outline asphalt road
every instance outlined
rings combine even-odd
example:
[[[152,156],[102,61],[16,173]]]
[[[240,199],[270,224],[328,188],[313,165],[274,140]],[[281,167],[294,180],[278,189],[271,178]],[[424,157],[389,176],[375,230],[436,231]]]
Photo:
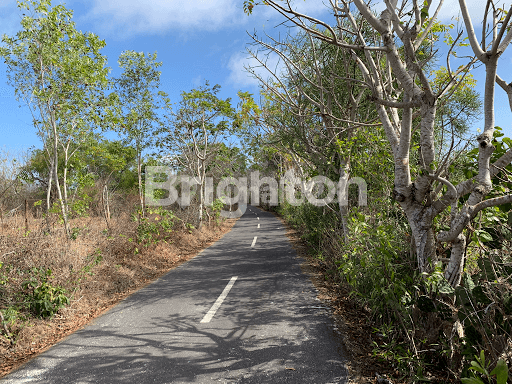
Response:
[[[1,380],[1,384],[41,383],[50,384],[95,383],[303,383],[313,384],[342,383],[347,382],[347,373],[343,363],[343,356],[328,311],[316,297],[316,291],[309,279],[300,271],[300,262],[287,239],[281,223],[268,212],[249,206],[247,211],[228,234],[190,261],[173,270],[147,287],[137,292],[88,325]]]

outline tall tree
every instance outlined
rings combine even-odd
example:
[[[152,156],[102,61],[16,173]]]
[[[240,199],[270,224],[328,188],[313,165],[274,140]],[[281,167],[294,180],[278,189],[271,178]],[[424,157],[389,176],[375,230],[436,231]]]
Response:
[[[341,179],[347,185],[351,172],[351,150],[341,150],[341,143],[351,141],[362,129],[380,126],[372,104],[367,98],[370,94],[366,87],[361,85],[361,78],[353,78],[357,66],[342,49],[314,39],[306,33],[300,32],[292,36],[290,34],[284,42],[269,37],[270,42],[265,42],[254,35],[253,39],[259,46],[258,52],[250,51],[254,58],[274,76],[272,80],[265,80],[253,69],[249,69],[260,81],[264,98],[262,112],[258,117],[267,135],[267,140],[278,149],[287,153],[302,180],[302,188],[305,193],[312,192],[306,190],[306,179],[317,174]],[[271,54],[278,56],[285,68],[279,73],[273,73],[266,63],[261,48]],[[340,204],[338,208],[344,236],[348,240],[347,205]]]
[[[169,100],[167,98],[165,121],[162,131],[163,135],[160,144],[164,155],[169,159],[178,163],[182,167],[188,170],[194,177],[199,188],[199,206],[198,219],[201,226],[205,199],[205,184],[207,169],[211,160],[216,153],[220,142],[228,138],[234,133],[238,122],[235,108],[232,107],[230,98],[224,100],[216,96],[220,90],[220,84],[210,87],[207,81],[204,86],[182,93],[182,99],[178,104],[178,108],[173,110]]]
[[[156,127],[157,115],[157,97],[161,72],[157,70],[163,63],[157,61],[157,53],[144,55],[144,52],[125,51],[120,56],[118,62],[120,67],[123,71],[121,77],[116,80],[116,86],[123,111],[123,121],[119,130],[124,137],[127,144],[133,145],[137,153],[137,165],[140,203],[143,217],[145,214],[145,207],[142,177],[143,151],[152,145],[154,139],[153,134]]]
[[[499,9],[492,0],[488,0],[483,16],[484,22],[481,43],[477,38],[464,0],[459,0],[467,35],[475,56],[453,71],[451,67],[452,53],[462,37],[462,32],[452,41],[446,58],[448,75],[440,86],[433,84],[427,64],[433,60],[433,50],[425,55],[424,44],[436,26],[436,18],[444,2],[440,2],[434,11],[432,3],[387,1],[385,9],[379,14],[362,0],[331,0],[330,7],[336,21],[335,26],[295,11],[288,0],[280,2],[270,0],[263,2],[285,16],[288,21],[302,29],[315,38],[345,50],[357,65],[365,86],[371,91],[374,105],[385,132],[394,160],[394,197],[406,214],[414,241],[419,272],[429,272],[433,264],[437,262],[437,243],[446,243],[451,249],[451,255],[444,276],[453,287],[459,286],[464,265],[465,239],[462,232],[473,218],[483,209],[512,201],[511,193],[491,198],[492,179],[512,161],[512,150],[507,151],[493,164],[489,164],[493,152],[494,112],[494,85],[496,81],[510,94],[511,88],[496,75],[498,60],[512,39],[510,24],[512,7],[506,12]],[[440,159],[436,158],[436,119],[440,103],[451,96],[478,59],[486,66],[484,110],[485,121],[483,133],[477,137],[479,155],[478,162],[478,175],[454,185],[450,180],[450,156]],[[449,216],[447,230],[436,231],[433,221],[442,215]],[[250,13],[255,3],[251,0],[245,2],[245,10]],[[369,40],[362,32],[369,29],[375,38]],[[419,144],[414,146],[414,132],[419,131]],[[347,31],[355,40],[348,40],[341,31]],[[411,159],[417,159],[419,165],[411,164]]]
[[[32,15],[24,15],[21,22],[22,30],[13,37],[2,36],[4,47],[0,48],[0,56],[4,59],[8,69],[7,76],[9,83],[14,86],[17,99],[24,102],[29,108],[36,128],[41,139],[52,171],[48,174],[47,193],[47,208],[49,208],[50,195],[54,181],[67,233],[69,233],[67,218],[67,205],[65,195],[62,191],[58,175],[59,149],[63,148],[66,161],[73,155],[69,151],[69,143],[81,141],[91,129],[91,125],[100,118],[101,111],[108,103],[103,91],[108,87],[106,59],[100,52],[106,43],[93,33],[83,33],[76,30],[72,17],[73,12],[60,5],[52,7],[50,0],[32,0],[30,1],[18,1],[18,8]]]

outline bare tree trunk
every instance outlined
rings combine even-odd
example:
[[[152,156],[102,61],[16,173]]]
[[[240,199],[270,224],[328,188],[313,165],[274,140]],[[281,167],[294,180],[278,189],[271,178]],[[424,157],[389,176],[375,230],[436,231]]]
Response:
[[[111,217],[109,199],[109,194],[108,187],[106,184],[104,189],[105,191],[105,195],[106,209],[105,209],[107,220],[109,220],[110,222]]]
[[[27,235],[29,231],[28,216],[28,201],[29,200],[25,199],[25,213],[24,211],[25,219],[25,233],[27,233]]]
[[[53,167],[55,183],[57,191],[59,201],[64,223],[66,234],[69,239],[69,227],[67,214],[67,210],[65,206],[58,177],[58,141],[57,130],[54,110],[51,113],[51,122],[53,130],[53,137],[54,161]]]
[[[50,207],[51,203],[50,198],[51,200],[51,190],[53,178],[53,157],[50,161],[50,169],[47,186],[46,201],[46,208],[47,220],[49,219]]]
[[[204,202],[204,198],[205,190],[204,192],[205,184],[205,167],[204,160],[200,160],[201,167],[199,171],[198,169],[198,174],[200,179],[199,188],[199,211],[198,215],[199,223],[199,228],[201,228],[203,223],[203,214]]]
[[[142,161],[140,152],[139,152],[137,157],[137,161],[138,181],[139,199],[141,207],[141,214],[138,215],[143,217],[144,218],[145,217],[144,194],[142,182]]]
[[[64,161],[63,182],[63,186],[64,204],[66,211],[67,214],[69,214],[68,195],[67,177],[68,165],[68,154],[70,141],[68,139],[68,141],[64,147],[63,145],[64,151]]]
[[[108,230],[110,231],[110,217],[109,202],[108,189],[106,183],[102,191],[102,209]]]
[[[342,226],[342,231],[345,241],[348,242],[350,238],[349,239],[350,232],[348,224],[349,207],[348,206],[348,183],[350,176],[350,162],[342,159],[342,166],[340,174],[340,180],[342,186],[346,186],[346,190],[344,192],[347,199],[346,204],[343,202],[339,203],[339,210]]]

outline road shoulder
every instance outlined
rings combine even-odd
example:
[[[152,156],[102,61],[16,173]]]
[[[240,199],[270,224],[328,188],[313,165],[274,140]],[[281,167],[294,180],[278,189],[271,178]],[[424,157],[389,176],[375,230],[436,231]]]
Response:
[[[371,327],[370,314],[349,296],[350,291],[338,282],[329,278],[328,267],[319,259],[313,255],[312,250],[301,238],[299,232],[291,227],[277,212],[271,212],[286,228],[286,235],[301,261],[301,270],[308,275],[318,292],[318,299],[331,308],[331,315],[336,327],[341,345],[347,359],[345,363],[349,373],[349,383],[375,383],[375,372],[387,372],[390,368],[382,365],[372,354]]]

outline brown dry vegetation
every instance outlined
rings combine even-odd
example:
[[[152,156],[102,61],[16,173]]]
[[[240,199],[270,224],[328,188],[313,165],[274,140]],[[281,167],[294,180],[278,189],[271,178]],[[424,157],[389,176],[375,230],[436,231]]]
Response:
[[[185,225],[182,220],[176,219],[172,231],[161,234],[156,241],[137,241],[137,222],[130,213],[134,211],[134,205],[127,200],[124,211],[111,220],[108,227],[103,217],[85,217],[73,219],[70,223],[75,239],[67,240],[55,216],[48,228],[47,221],[29,216],[27,233],[25,218],[21,215],[2,219],[0,236],[0,307],[6,318],[6,329],[0,326],[0,378],[4,375],[84,325],[127,296],[195,255],[230,230],[236,220],[231,220],[209,226],[205,225],[199,230]],[[39,284],[43,281],[38,271],[52,271],[48,281],[50,286],[63,288],[70,299],[69,304],[62,308],[51,318],[37,317],[27,304],[27,297],[33,289],[22,284],[34,277]],[[154,214],[149,221],[156,222],[162,218]],[[188,213],[180,212],[182,216]]]

